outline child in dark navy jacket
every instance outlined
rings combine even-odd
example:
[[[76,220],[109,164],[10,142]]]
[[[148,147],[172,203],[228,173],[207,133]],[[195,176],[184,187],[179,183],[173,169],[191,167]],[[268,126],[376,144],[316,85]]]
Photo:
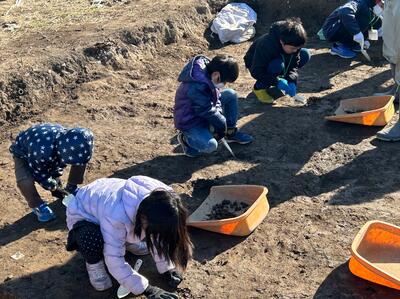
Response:
[[[356,52],[360,52],[362,44],[366,49],[370,43],[366,39],[368,32],[368,30],[381,27],[382,23],[376,12],[383,11],[379,8],[383,7],[382,0],[352,0],[334,10],[327,18],[322,28],[323,34],[326,39],[334,43],[331,49],[331,54],[350,59],[356,57]]]
[[[10,151],[13,156],[15,164],[15,172],[17,185],[22,194],[33,211],[37,216],[39,221],[44,222],[54,219],[55,215],[48,205],[40,197],[35,186],[35,182],[39,183],[44,189],[51,191],[53,196],[61,199],[70,193],[75,193],[77,189],[77,184],[82,184],[86,166],[92,155],[93,147],[93,135],[90,130],[83,128],[66,129],[60,125],[46,123],[33,126],[26,130],[19,133],[15,141],[10,147]],[[59,178],[67,164],[71,165],[71,169],[65,190]]]
[[[290,18],[285,20],[276,22],[272,24],[268,33],[260,37],[251,45],[244,58],[246,68],[248,68],[253,78],[257,80],[253,91],[257,98],[260,102],[270,104],[277,98],[283,96],[282,91],[291,96],[295,96],[297,92],[298,69],[304,66],[310,59],[311,54],[308,49],[302,48],[306,42],[307,35],[299,18]]]
[[[236,92],[232,89],[224,89],[225,83],[236,81],[239,73],[239,68],[237,62],[233,57],[226,55],[218,55],[211,60],[204,56],[199,55],[193,58],[184,68],[179,76],[178,81],[181,83],[176,93],[175,99],[174,116],[175,127],[179,130],[178,139],[182,147],[185,154],[190,157],[196,157],[205,153],[211,153],[217,149],[219,140],[225,137],[227,142],[233,142],[241,144],[247,144],[253,141],[251,136],[242,132],[238,131],[236,126],[238,117],[238,98]]]

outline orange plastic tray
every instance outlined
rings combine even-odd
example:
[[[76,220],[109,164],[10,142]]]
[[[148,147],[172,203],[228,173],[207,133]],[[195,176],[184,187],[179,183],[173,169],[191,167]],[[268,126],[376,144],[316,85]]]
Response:
[[[249,235],[263,220],[266,216],[269,210],[269,206],[267,198],[268,189],[264,186],[250,185],[229,185],[225,186],[215,186],[211,188],[209,196],[205,200],[189,217],[187,221],[187,225],[207,230],[228,235],[243,236]],[[217,220],[208,220],[208,214],[210,214],[214,205],[219,204],[226,199],[230,200],[231,202],[235,201],[248,203],[249,207],[244,213],[236,217]]]
[[[395,226],[381,221],[370,221],[365,224],[356,236],[352,244],[351,250],[352,254],[349,265],[350,271],[355,275],[375,283],[399,290],[400,290],[400,227]]]
[[[395,111],[393,102],[394,100],[394,96],[374,96],[342,100],[334,115],[325,117],[325,119],[333,121],[373,126],[385,126],[392,118]]]

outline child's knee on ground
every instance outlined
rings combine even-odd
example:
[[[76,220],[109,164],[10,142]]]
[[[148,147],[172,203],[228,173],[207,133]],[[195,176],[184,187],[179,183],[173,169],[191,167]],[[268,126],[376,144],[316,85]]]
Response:
[[[203,140],[198,139],[195,143],[189,141],[189,145],[201,153],[211,153],[217,150],[218,146],[218,143],[215,138],[211,138],[209,139],[201,139]]]

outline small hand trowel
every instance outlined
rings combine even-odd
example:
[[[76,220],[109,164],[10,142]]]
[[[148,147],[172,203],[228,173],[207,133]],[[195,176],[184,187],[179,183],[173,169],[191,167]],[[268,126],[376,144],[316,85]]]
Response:
[[[236,157],[234,153],[228,143],[225,138],[223,138],[220,140],[221,142],[225,147],[231,154],[235,159]]]
[[[371,61],[371,59],[369,55],[365,49],[364,48],[364,42],[363,42],[360,44],[361,48],[361,52],[365,58],[369,61]]]

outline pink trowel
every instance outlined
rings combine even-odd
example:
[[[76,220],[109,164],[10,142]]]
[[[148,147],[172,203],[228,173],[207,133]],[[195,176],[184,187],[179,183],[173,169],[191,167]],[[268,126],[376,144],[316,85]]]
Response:
[[[129,295],[130,291],[125,288],[121,285],[120,286],[117,291],[117,294],[118,298],[123,298]],[[134,271],[138,272],[143,262],[141,259],[138,259],[135,264],[134,267]]]

